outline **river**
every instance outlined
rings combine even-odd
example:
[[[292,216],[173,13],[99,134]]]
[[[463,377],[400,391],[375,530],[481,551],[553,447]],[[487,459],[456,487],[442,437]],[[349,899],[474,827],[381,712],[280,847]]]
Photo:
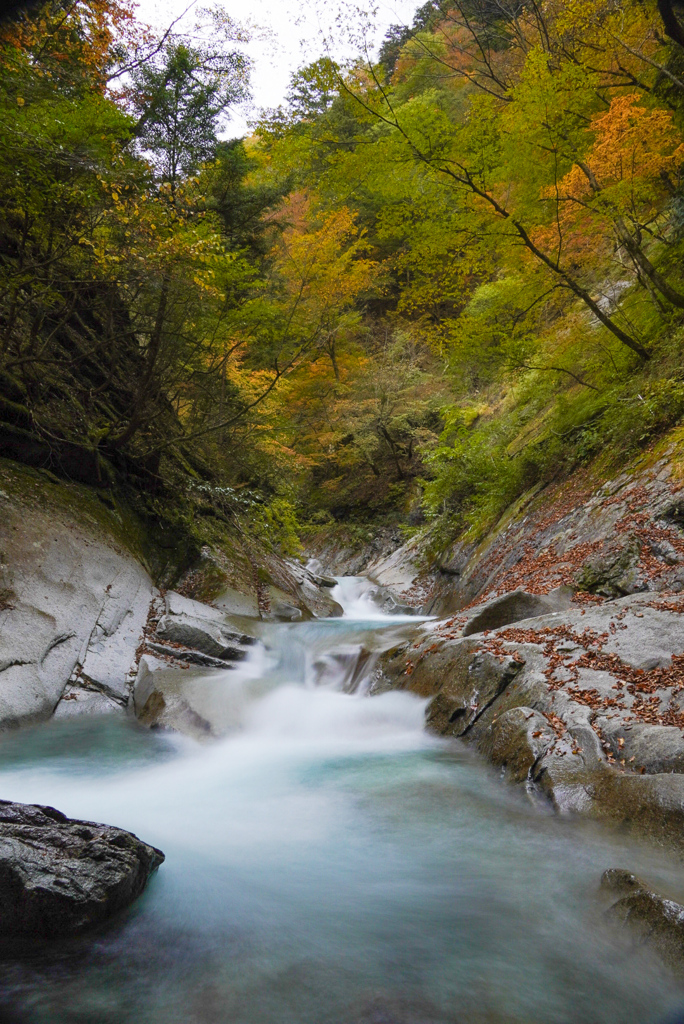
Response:
[[[426,1024],[652,1024],[684,1003],[684,992],[649,955],[606,927],[598,882],[605,867],[629,867],[678,897],[684,897],[682,865],[665,853],[636,843],[606,828],[560,819],[531,804],[522,789],[508,786],[463,744],[435,739],[423,731],[423,701],[402,692],[366,697],[357,651],[380,631],[402,632],[407,620],[382,615],[370,601],[363,580],[342,580],[335,593],[347,612],[342,619],[264,626],[264,643],[245,666],[221,675],[232,729],[224,740],[201,745],[172,734],[144,730],[122,717],[84,718],[50,723],[1,738],[0,791],[5,798],[53,804],[70,815],[124,826],[164,850],[167,860],[139,902],[101,931],[3,964],[1,995],[13,1009],[6,1018],[40,1024]]]

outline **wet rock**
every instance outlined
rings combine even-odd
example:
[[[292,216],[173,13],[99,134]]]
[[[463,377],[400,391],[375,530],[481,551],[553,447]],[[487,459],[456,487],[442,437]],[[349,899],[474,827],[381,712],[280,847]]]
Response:
[[[0,801],[0,934],[5,944],[21,938],[32,941],[61,937],[100,923],[128,905],[141,894],[151,875],[164,860],[164,855],[129,832],[110,826],[71,819],[53,808]]]
[[[495,765],[506,769],[511,781],[522,782],[529,777],[534,767],[555,744],[556,735],[545,716],[531,708],[520,706],[504,712],[494,719],[484,734],[479,738],[478,749]]]
[[[426,721],[429,728],[440,735],[460,736],[464,734],[502,692],[521,670],[523,662],[510,658],[500,661],[489,653],[478,652],[472,657],[464,646],[457,653],[451,664],[451,671],[426,709]]]
[[[145,654],[140,660],[138,671],[132,693],[132,704],[135,715],[140,724],[148,728],[177,731],[196,739],[205,739],[217,735],[212,729],[210,717],[202,706],[208,695],[202,684],[204,675],[198,676],[195,669],[195,679],[186,681],[181,670],[169,668],[168,664]],[[209,674],[209,670],[204,670],[205,674]]]
[[[655,949],[670,966],[681,972],[684,968],[684,907],[654,891],[641,879],[624,869],[609,869],[602,875],[601,886],[603,890],[620,897],[609,909],[606,916],[612,921],[628,927],[636,940]]]
[[[220,737],[241,727],[245,717],[255,698],[266,692],[268,684],[263,678],[254,678],[248,673],[240,673],[239,669],[229,672],[191,666],[183,670],[146,653],[141,659],[132,694],[132,709],[139,723],[147,728],[171,730],[201,741]]]

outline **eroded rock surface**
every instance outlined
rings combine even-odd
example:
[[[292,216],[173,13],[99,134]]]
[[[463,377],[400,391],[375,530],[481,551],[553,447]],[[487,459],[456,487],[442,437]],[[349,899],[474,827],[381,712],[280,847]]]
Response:
[[[30,476],[20,479],[24,490],[19,494],[0,491],[0,547],[2,563],[0,581],[0,730],[50,717],[72,680],[98,692],[114,703],[126,703],[131,669],[154,589],[150,576],[138,559],[103,526],[108,514],[103,508],[101,522],[85,507],[74,514],[61,504],[44,500],[48,485]]]
[[[163,853],[124,830],[110,826],[72,819],[51,807],[0,801],[0,941],[7,945],[17,938],[34,941],[62,937],[100,923],[128,905],[141,894],[151,875],[165,859]]]
[[[427,727],[444,736],[463,736],[518,783],[524,781],[532,795],[551,804],[559,813],[577,813],[625,822],[636,830],[682,842],[684,810],[684,595],[662,595],[643,593],[611,601],[585,598],[565,610],[464,637],[466,622],[473,622],[473,613],[415,627],[413,639],[382,654],[370,686],[373,693],[399,686],[431,699],[427,707]]]
[[[684,906],[656,892],[643,880],[625,869],[608,869],[602,876],[601,885],[603,890],[620,898],[607,910],[607,917],[616,924],[627,926],[636,942],[649,945],[657,951],[662,958],[680,973],[684,970]]]

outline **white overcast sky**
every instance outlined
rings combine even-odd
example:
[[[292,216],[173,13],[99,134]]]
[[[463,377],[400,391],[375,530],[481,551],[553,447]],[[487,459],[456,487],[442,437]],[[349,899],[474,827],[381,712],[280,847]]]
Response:
[[[333,56],[343,59],[352,55],[351,45],[343,38],[346,30],[353,26],[353,19],[337,0],[241,0],[221,0],[221,6],[236,20],[257,27],[251,42],[242,47],[254,60],[252,79],[253,104],[233,111],[226,135],[234,137],[248,133],[247,120],[263,107],[277,107],[284,99],[291,73],[298,68],[315,60],[325,52],[322,35],[332,33],[335,39]],[[376,0],[373,6],[375,12],[368,42],[376,50],[390,24],[410,24],[421,0]],[[140,19],[158,29],[163,29],[188,6],[191,0],[138,0],[137,14]],[[191,29],[197,16],[192,9],[177,26],[179,31]],[[213,0],[198,0],[197,7],[213,6]],[[335,18],[342,12],[342,27],[335,29]],[[359,5],[370,10],[369,0],[360,0]]]

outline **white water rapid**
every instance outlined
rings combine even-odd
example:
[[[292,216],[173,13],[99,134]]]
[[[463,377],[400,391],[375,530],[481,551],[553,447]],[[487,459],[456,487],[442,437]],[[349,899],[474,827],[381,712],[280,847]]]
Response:
[[[366,581],[342,579],[332,594],[345,610],[345,618],[265,627],[266,651],[258,649],[247,666],[220,676],[230,728],[224,740],[201,745],[173,735],[147,731],[122,718],[84,718],[51,723],[0,739],[0,792],[5,798],[53,804],[69,815],[121,825],[164,850],[167,859],[139,903],[99,932],[3,965],[0,995],[12,1008],[5,1019],[40,1024],[592,1024],[655,1024],[684,1002],[684,992],[647,953],[617,938],[604,922],[598,882],[604,868],[623,865],[683,897],[680,864],[607,830],[553,817],[530,805],[521,789],[509,787],[465,746],[434,739],[423,731],[424,702],[405,692],[366,696],[370,648],[417,627],[415,618],[385,616]]]

